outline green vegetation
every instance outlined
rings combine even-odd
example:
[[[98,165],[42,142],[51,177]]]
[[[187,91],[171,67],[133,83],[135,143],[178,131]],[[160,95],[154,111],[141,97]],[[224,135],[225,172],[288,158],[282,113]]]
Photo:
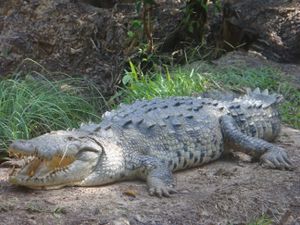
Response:
[[[130,103],[137,99],[151,99],[155,97],[160,97],[164,98],[169,96],[182,95],[191,95],[195,93],[200,93],[206,90],[208,83],[208,79],[199,74],[192,71],[188,73],[180,70],[174,71],[171,75],[166,68],[166,74],[164,75],[159,74],[145,75],[141,72],[130,62],[131,71],[127,71],[125,76],[123,78],[123,84],[127,87],[123,89],[117,94],[123,96],[122,102]]]
[[[247,225],[269,225],[273,224],[273,221],[268,217],[264,215],[262,215],[262,216],[252,222],[251,222]]]
[[[28,138],[53,130],[76,127],[81,122],[91,120],[99,120],[97,109],[99,109],[103,102],[100,97],[92,98],[84,97],[84,93],[88,92],[90,94],[96,91],[92,96],[99,96],[97,89],[90,85],[85,81],[73,78],[52,82],[41,77],[34,79],[30,77],[24,80],[0,80],[0,149],[6,148],[9,140]]]
[[[127,71],[123,79],[123,83],[126,87],[117,94],[120,96],[124,96],[122,100],[124,102],[129,103],[137,99],[150,99],[156,97],[164,97],[178,95],[192,95],[195,93],[200,93],[212,89],[230,89],[236,91],[242,91],[244,88],[249,87],[253,89],[258,87],[282,94],[286,100],[280,107],[280,109],[284,122],[296,128],[300,128],[300,91],[283,79],[279,71],[269,68],[242,68],[230,67],[218,69],[204,62],[196,65],[177,70],[170,72],[166,69],[164,74],[155,74],[145,75],[130,62],[130,71]]]

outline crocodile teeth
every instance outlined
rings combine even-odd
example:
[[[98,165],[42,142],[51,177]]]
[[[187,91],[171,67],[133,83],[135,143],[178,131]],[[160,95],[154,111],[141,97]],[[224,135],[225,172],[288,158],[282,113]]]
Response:
[[[18,175],[19,174],[24,176],[28,179],[32,178],[36,179],[38,177],[40,178],[47,175],[47,174],[59,171],[65,171],[72,162],[74,162],[75,158],[71,157],[55,156],[50,159],[50,160],[42,158],[36,154],[33,155],[25,155],[19,156],[23,158],[22,160],[21,167],[22,168],[18,168],[18,169],[14,167],[10,173],[10,176]]]

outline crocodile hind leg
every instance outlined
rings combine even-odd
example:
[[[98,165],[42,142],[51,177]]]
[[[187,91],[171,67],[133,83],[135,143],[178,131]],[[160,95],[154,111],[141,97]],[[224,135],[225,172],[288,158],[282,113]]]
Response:
[[[141,156],[135,161],[136,166],[140,168],[139,170],[140,172],[139,176],[144,179],[146,180],[148,188],[150,195],[155,195],[159,197],[160,197],[164,196],[169,198],[170,194],[176,193],[176,190],[174,189],[173,176],[167,162],[164,160],[159,159],[155,157],[149,156]]]
[[[271,168],[282,169],[286,169],[290,170],[294,168],[284,148],[279,147],[261,139],[256,138],[248,136],[240,131],[237,126],[233,118],[227,115],[220,118],[220,120],[223,134],[226,141],[245,153],[260,159],[263,165]]]

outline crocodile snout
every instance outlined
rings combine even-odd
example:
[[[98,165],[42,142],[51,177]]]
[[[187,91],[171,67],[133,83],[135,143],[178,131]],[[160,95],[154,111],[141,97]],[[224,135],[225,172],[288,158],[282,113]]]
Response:
[[[8,151],[9,149],[9,152],[19,153],[26,154],[26,153],[29,154],[33,154],[34,152],[34,147],[29,141],[23,140],[17,140],[15,141],[11,144],[10,145]]]

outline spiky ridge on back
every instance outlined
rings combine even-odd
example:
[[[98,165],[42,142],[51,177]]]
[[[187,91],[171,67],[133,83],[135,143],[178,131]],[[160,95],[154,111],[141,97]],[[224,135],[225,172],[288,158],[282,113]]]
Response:
[[[278,135],[280,129],[279,124],[279,116],[275,106],[284,99],[281,95],[275,94],[269,95],[268,89],[261,92],[258,87],[253,91],[247,88],[247,94],[241,97],[226,101],[219,101],[208,98],[182,97],[170,97],[166,99],[161,99],[157,98],[149,101],[145,100],[139,100],[130,105],[121,104],[118,109],[107,112],[103,115],[103,121],[99,124],[82,124],[80,130],[92,133],[101,131],[106,136],[105,131],[110,130],[112,127],[116,130],[123,130],[134,127],[142,133],[147,133],[147,131],[155,126],[162,127],[168,127],[171,133],[176,131],[179,127],[189,121],[198,120],[200,114],[202,119],[204,114],[213,112],[218,115],[217,117],[227,114],[234,117],[241,130],[249,135],[271,140]],[[270,134],[269,129],[274,129]],[[265,129],[269,132],[264,133]],[[207,112],[208,108],[210,112]]]
[[[208,107],[212,110],[215,110],[218,115],[230,114],[231,116],[236,117],[246,115],[248,110],[253,112],[245,118],[241,118],[241,122],[253,115],[260,115],[261,111],[274,106],[282,100],[282,96],[277,94],[269,95],[268,89],[261,92],[258,88],[253,91],[249,89],[247,90],[247,94],[239,98],[236,98],[231,101],[219,101],[208,98],[182,97],[171,97],[164,99],[157,98],[149,101],[145,100],[139,100],[130,105],[121,104],[119,108],[110,112],[106,112],[103,116],[103,120],[100,126],[91,126],[95,132],[101,129],[108,130],[112,125],[123,129],[133,125],[138,125],[143,124],[145,129],[150,128],[156,125],[162,126],[171,125],[175,127],[182,124],[182,118],[195,119],[199,116],[199,113],[204,113],[208,110],[203,110]],[[278,116],[277,111],[275,111],[276,116]]]
[[[247,88],[247,94],[239,98],[234,99],[230,104],[229,108],[230,114],[235,120],[237,124],[241,131],[249,136],[255,137],[270,141],[277,137],[280,131],[280,116],[276,108],[277,104],[283,100],[283,96],[275,93],[270,95],[267,89],[261,92],[259,88],[257,88],[253,91]]]
[[[208,119],[209,115],[208,111],[212,109],[217,113],[222,114],[224,113],[225,107],[222,102],[210,99],[199,99],[191,97],[171,97],[166,99],[154,99],[150,101],[143,100],[141,101],[137,101],[131,105],[122,105],[118,110],[106,113],[101,124],[101,129],[107,130],[111,128],[111,127],[123,130],[130,129],[136,129],[140,132],[146,135],[152,128],[157,127],[163,129],[168,129],[170,134],[184,127],[187,129],[195,129],[197,122],[204,120],[209,123]]]
[[[250,99],[258,101],[260,101],[262,105],[262,108],[266,108],[271,106],[275,106],[281,102],[283,101],[283,96],[279,94],[275,93],[274,93],[270,95],[268,89],[265,89],[265,90],[261,92],[259,88],[257,88],[253,91],[250,90],[252,89],[245,89],[247,90],[247,94],[243,97],[240,99],[246,99],[250,100]]]

